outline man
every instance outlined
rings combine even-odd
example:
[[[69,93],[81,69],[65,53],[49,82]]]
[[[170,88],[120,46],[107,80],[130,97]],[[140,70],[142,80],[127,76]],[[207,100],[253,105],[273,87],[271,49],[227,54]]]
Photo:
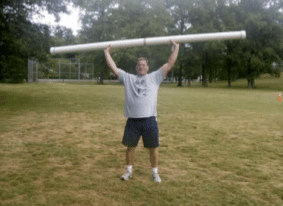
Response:
[[[177,59],[179,50],[179,44],[171,40],[171,42],[174,46],[174,49],[166,64],[165,64],[158,70],[149,74],[148,75],[149,68],[147,60],[144,58],[139,58],[136,67],[137,75],[130,74],[118,68],[110,55],[111,45],[108,46],[104,51],[107,63],[113,72],[125,86],[125,102],[124,115],[128,118],[124,133],[124,135],[122,143],[127,146],[126,155],[126,160],[127,168],[125,173],[121,177],[122,180],[127,180],[132,177],[132,168],[135,158],[135,150],[141,135],[143,138],[144,147],[149,149],[150,159],[152,170],[152,177],[155,182],[161,182],[161,178],[158,174],[158,149],[159,143],[157,119],[156,120],[157,112],[157,98],[159,86],[160,84],[174,65]]]

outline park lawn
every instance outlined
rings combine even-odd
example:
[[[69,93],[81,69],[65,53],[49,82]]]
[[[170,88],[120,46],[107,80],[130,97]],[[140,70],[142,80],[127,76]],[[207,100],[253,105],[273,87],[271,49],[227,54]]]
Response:
[[[276,100],[283,83],[277,79],[268,78],[256,81],[257,89],[246,89],[244,81],[234,82],[232,89],[225,88],[225,83],[212,84],[208,89],[197,86],[178,88],[173,85],[162,85],[159,92],[158,103],[158,120],[160,132],[160,161],[159,172],[162,179],[162,184],[155,184],[150,178],[151,171],[148,152],[144,149],[141,141],[138,147],[133,179],[124,182],[119,179],[125,170],[125,149],[121,143],[126,120],[123,116],[124,91],[122,85],[112,85],[44,84],[22,84],[16,85],[0,84],[0,205],[242,205],[283,205],[283,131],[282,127],[283,103]],[[269,82],[279,81],[277,86],[270,86]]]

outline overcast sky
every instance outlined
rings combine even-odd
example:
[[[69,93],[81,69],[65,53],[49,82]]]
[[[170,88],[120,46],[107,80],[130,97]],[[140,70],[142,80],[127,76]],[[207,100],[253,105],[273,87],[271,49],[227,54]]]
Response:
[[[77,35],[78,31],[79,30],[81,26],[79,22],[79,9],[75,8],[71,5],[69,5],[68,8],[69,11],[71,11],[70,15],[64,14],[60,14],[61,18],[60,22],[56,23],[55,21],[55,17],[52,15],[50,15],[46,12],[48,11],[42,11],[42,15],[45,17],[34,16],[33,21],[37,23],[42,23],[46,24],[50,26],[54,26],[59,25],[64,26],[73,30],[73,34],[76,35]]]

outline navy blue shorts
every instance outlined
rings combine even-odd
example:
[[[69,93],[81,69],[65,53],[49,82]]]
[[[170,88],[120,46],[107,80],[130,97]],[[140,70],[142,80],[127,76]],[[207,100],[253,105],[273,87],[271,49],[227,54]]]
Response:
[[[151,117],[147,118],[128,118],[126,126],[122,143],[126,146],[129,147],[136,147],[138,144],[140,138],[142,135],[144,147],[149,148],[155,148],[159,146],[159,138],[158,140],[159,133],[158,128],[158,124],[156,120],[156,117]]]

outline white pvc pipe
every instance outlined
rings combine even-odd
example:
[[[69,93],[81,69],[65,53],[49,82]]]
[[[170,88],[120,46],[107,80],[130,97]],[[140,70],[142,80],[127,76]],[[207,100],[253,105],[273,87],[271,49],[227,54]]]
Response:
[[[236,31],[234,32],[228,32],[208,33],[200,34],[182,35],[170,36],[158,37],[144,38],[124,40],[111,41],[95,43],[82,44],[76,45],[56,47],[51,47],[50,50],[51,54],[65,53],[80,52],[87,51],[104,49],[110,45],[114,48],[133,47],[137,46],[156,45],[167,44],[171,44],[170,39],[180,43],[191,42],[198,42],[218,40],[241,39],[246,39],[246,31]]]

